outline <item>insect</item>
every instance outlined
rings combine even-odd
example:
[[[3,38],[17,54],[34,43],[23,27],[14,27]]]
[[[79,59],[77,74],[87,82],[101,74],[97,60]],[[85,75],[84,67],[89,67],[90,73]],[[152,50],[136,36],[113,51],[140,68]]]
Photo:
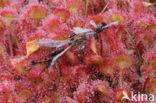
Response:
[[[57,49],[50,54],[50,55],[51,56],[42,60],[35,61],[31,61],[31,65],[35,65],[41,63],[47,62],[51,62],[49,67],[48,68],[49,73],[51,71],[51,67],[54,66],[58,59],[62,56],[69,50],[73,47],[79,45],[83,43],[87,40],[89,35],[97,36],[95,35],[97,35],[105,29],[113,25],[117,25],[119,23],[117,22],[113,22],[109,24],[103,23],[102,22],[101,26],[97,26],[94,22],[91,22],[91,25],[97,28],[94,29],[96,30],[91,29],[76,27],[74,27],[72,31],[73,31],[73,32],[69,38],[70,39],[64,40],[59,40],[43,39],[39,39],[38,42],[41,46],[50,47],[54,47]],[[70,45],[68,47],[64,49],[63,47],[66,45]],[[76,37],[76,35],[81,35],[80,37]]]

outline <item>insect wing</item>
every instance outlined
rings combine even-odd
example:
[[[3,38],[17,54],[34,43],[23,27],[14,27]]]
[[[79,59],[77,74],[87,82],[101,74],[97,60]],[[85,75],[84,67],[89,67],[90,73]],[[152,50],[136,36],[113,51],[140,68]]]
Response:
[[[74,27],[72,31],[76,34],[82,34],[90,32],[94,31],[91,29],[82,28],[78,27]]]
[[[90,23],[93,27],[97,28],[98,27],[94,21],[92,21],[94,20],[90,21]]]
[[[39,39],[38,41],[39,45],[47,47],[61,47],[71,42],[69,41],[71,40],[59,40],[45,39]]]
[[[114,25],[118,25],[120,23],[117,21],[115,22],[111,22],[113,23],[108,24],[101,29],[104,29]]]

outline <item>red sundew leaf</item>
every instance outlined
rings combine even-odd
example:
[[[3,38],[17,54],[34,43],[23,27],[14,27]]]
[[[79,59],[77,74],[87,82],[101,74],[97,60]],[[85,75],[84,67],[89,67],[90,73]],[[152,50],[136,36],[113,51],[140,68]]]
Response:
[[[102,57],[99,55],[90,55],[90,56],[85,58],[84,62],[87,64],[91,65],[92,64],[101,64],[103,61],[103,57]]]
[[[114,95],[113,92],[106,82],[100,81],[101,80],[97,81],[94,81],[93,84],[95,90],[105,95],[109,96],[113,96]]]
[[[143,67],[141,68],[143,72],[144,72],[146,76],[154,76],[155,75],[156,61],[156,53],[155,55],[154,51],[150,51],[152,52],[147,52],[147,53],[143,55],[144,63],[145,64],[141,66]]]
[[[12,82],[13,77],[12,76],[8,74],[9,75],[0,75],[0,81],[0,85],[3,85],[1,83],[6,82],[4,81]]]
[[[97,14],[105,12],[105,11],[107,8],[108,4],[106,4],[106,0],[83,0],[85,3],[86,7],[84,8],[86,8],[85,13],[86,14],[90,15]]]
[[[16,12],[13,10],[11,9],[13,8],[5,8],[7,9],[2,9],[0,12],[0,16],[2,17],[5,22],[6,27],[7,26],[11,26],[9,25],[13,22],[11,21],[14,21],[14,18],[18,17],[17,16]]]
[[[148,31],[149,29],[152,33],[156,34],[156,22],[155,24],[151,24],[148,28]]]
[[[34,4],[38,4],[40,2],[37,0],[29,0],[30,5],[31,3]]]
[[[26,57],[22,56],[24,57],[19,57],[10,59],[10,61],[16,71],[21,74],[25,74],[28,73],[25,69],[27,62],[26,58],[28,57]]]
[[[2,17],[9,18],[14,18],[15,16],[15,15],[12,11],[6,10],[2,11],[1,10],[0,14]]]
[[[62,64],[61,66],[60,64],[60,67],[61,73],[65,76],[61,79],[64,79],[66,81],[67,80],[71,80],[72,78],[72,73],[71,68],[70,68],[67,66]]]
[[[120,87],[120,88],[115,90],[115,100],[116,102],[114,103],[121,103],[128,100],[124,99],[126,98],[122,98],[126,96],[130,97],[130,91],[128,87]]]
[[[48,15],[48,11],[47,8],[42,5],[33,5],[29,7],[28,8],[27,13],[27,17],[36,19],[40,19],[46,17]]]
[[[91,19],[92,20],[94,21],[96,25],[101,25],[102,22],[106,22],[105,17],[101,15],[94,15],[96,16],[92,16]]]
[[[19,22],[20,23],[20,27],[19,27],[23,34],[24,32],[26,36],[27,35],[30,36],[31,34],[32,33],[36,31],[36,29],[37,31],[39,26],[40,28],[43,24],[42,19],[46,17],[47,17],[48,13],[47,8],[45,6],[41,5],[37,4],[39,5],[29,5],[26,10],[24,8],[22,13],[24,14],[21,14],[21,17],[16,18]]]
[[[65,56],[67,63],[74,64],[78,62],[76,55],[73,53],[75,52],[69,51],[65,53]]]
[[[68,10],[64,9],[57,9],[54,11],[54,15],[55,14],[64,22],[66,22],[70,17],[70,12]]]
[[[65,97],[61,99],[61,103],[79,103],[77,101],[69,97]]]
[[[143,6],[143,1],[142,0],[139,0],[130,2],[131,4],[131,6],[135,12],[137,12],[141,13],[142,12],[143,13],[145,9],[144,4]]]
[[[0,58],[2,59],[6,59],[7,55],[7,52],[5,47],[3,43],[0,42]]]
[[[46,18],[44,27],[46,27],[44,28],[50,32],[58,32],[59,29],[59,31],[62,30],[61,26],[62,28],[62,23],[60,19],[57,17],[53,15],[51,15],[47,18]]]
[[[114,14],[113,13],[112,18],[113,21],[124,22],[124,17],[120,14]]]
[[[142,64],[141,70],[142,74],[146,77],[149,76],[150,77],[154,77],[156,72],[155,67],[153,67],[149,65],[144,64],[143,66]]]
[[[11,91],[7,90],[4,90],[6,91],[2,91],[6,93],[4,96],[4,93],[1,97],[2,101],[2,103],[5,103],[3,102],[7,103],[11,101],[11,103],[19,103],[14,95]],[[1,103],[1,99],[0,101]],[[3,98],[3,99],[2,100],[2,98]],[[5,99],[4,100],[4,98],[5,98]]]
[[[38,88],[43,86],[44,84],[44,79],[42,77],[38,76],[30,75],[32,76],[31,78],[29,74],[29,78],[30,84],[32,87],[37,87],[35,88],[39,87]]]
[[[98,16],[94,16],[92,19],[97,25],[101,24],[103,21],[103,16],[97,15]]]
[[[111,2],[107,1],[113,5],[109,5],[112,7],[120,10],[125,12],[129,12],[130,6],[130,2],[132,1],[126,0],[113,0],[109,1]]]
[[[123,41],[119,41],[121,40],[119,39],[117,33],[114,31],[117,30],[113,27],[110,27],[110,28],[105,31],[107,32],[102,32],[101,37],[102,35],[103,42],[106,42],[105,46],[110,47],[110,49],[109,53],[112,52],[116,51],[120,51],[124,50],[125,46],[124,48],[125,45],[121,42]],[[109,48],[104,47],[102,48],[106,48],[106,50]]]
[[[116,55],[114,58],[114,63],[113,61],[114,65],[116,65],[122,70],[123,70],[132,66],[133,64],[133,60],[131,56],[120,54],[122,55]]]
[[[87,78],[86,70],[85,69],[87,68],[80,66],[61,66],[60,70],[61,68],[61,72],[63,76],[62,79],[64,83],[65,81],[68,85],[68,83],[72,85],[77,85],[77,83],[78,83],[82,80],[88,79]]]
[[[98,98],[99,98],[101,102],[110,102],[110,103],[114,102],[114,92],[112,90],[105,81],[104,81],[97,80],[93,81],[93,87],[97,94],[98,92],[99,96]]]
[[[22,1],[15,1],[11,2],[10,6],[17,11],[20,11],[20,9],[22,5]]]
[[[80,11],[84,8],[81,8],[83,4],[82,3],[80,0],[68,0],[67,2],[67,6],[73,15],[74,14],[78,14],[79,12]]]
[[[41,101],[43,102],[41,103],[52,103],[52,99],[51,96],[44,96]]]
[[[128,17],[126,13],[115,9],[110,9],[108,13],[107,11],[105,15],[104,13],[105,17],[106,19],[107,17],[106,21],[107,19],[109,22],[112,21],[110,22],[114,21],[115,22],[116,21],[122,24],[124,24],[125,20],[126,21]]]
[[[85,26],[85,22],[86,21],[82,20],[78,19],[80,20],[75,20],[73,24],[73,27],[81,27],[81,28]]]
[[[30,90],[26,89],[24,89],[20,91],[18,95],[20,99],[24,100],[28,100],[26,99],[30,98],[31,94],[32,94]]]
[[[47,0],[48,7],[52,9],[55,9],[57,7],[61,8],[65,8],[66,2],[67,1],[57,0]]]
[[[89,99],[89,95],[91,91],[90,92],[88,84],[83,83],[81,84],[80,84],[78,88],[77,89],[77,90],[74,94],[74,99],[75,99],[80,103],[82,103],[88,100],[86,99]]]
[[[5,29],[5,24],[3,20],[0,20],[0,36],[3,35],[6,28]]]
[[[115,71],[113,67],[113,64],[109,63],[111,64],[108,63],[108,64],[103,63],[105,64],[100,65],[100,68],[99,69],[103,74],[113,76],[113,75]]]
[[[149,78],[149,80],[148,80],[146,85],[146,89],[150,95],[151,94],[156,95],[156,84],[155,86],[156,82],[156,78],[151,78],[153,77]]]
[[[68,74],[67,75],[69,75],[69,74],[72,75],[72,78],[77,78],[75,80],[79,81],[79,80],[86,80],[88,78],[87,76],[89,75],[87,75],[87,70],[90,69],[86,65],[76,65],[76,66],[71,66],[71,67],[66,68],[67,70],[66,71],[69,71],[67,72]],[[69,72],[69,73],[68,72]]]
[[[118,39],[119,37],[122,42],[123,40],[125,47],[126,45],[126,41],[125,38],[127,37],[127,33],[125,27],[125,25],[121,25],[123,24],[119,25],[117,31],[116,32],[118,36]],[[132,42],[127,42],[127,43],[131,43]]]
[[[144,54],[143,59],[144,57],[144,63],[150,66],[155,67],[156,67],[156,54],[153,52],[155,51],[151,52],[146,52],[148,53]]]
[[[93,52],[93,53],[97,54],[98,49],[97,51],[96,41],[94,37],[92,37],[90,41],[90,47]]]
[[[18,34],[24,42],[25,40],[26,39],[31,36],[31,34],[37,30],[37,27],[41,26],[40,22],[37,18],[37,21],[36,19],[34,20],[30,19],[32,20],[28,19],[30,20],[23,18],[25,19],[19,20],[19,24],[20,26],[18,28],[19,33]]]
[[[62,97],[59,93],[55,92],[52,94],[51,101],[52,99],[52,103],[58,103]]]
[[[5,93],[5,95],[1,93],[0,94],[0,102],[3,103],[7,103],[7,97]]]
[[[3,8],[9,5],[9,3],[10,5],[9,0],[0,0],[0,8]]]
[[[147,48],[148,48],[151,43],[152,40],[153,42],[154,36],[152,33],[148,32],[143,32],[145,33],[140,34],[138,40],[139,40],[143,43],[143,47]],[[145,48],[143,48],[143,49],[144,49]]]
[[[14,90],[14,82],[12,80],[4,79],[3,80],[1,79],[3,81],[0,81],[0,102],[2,102],[2,103],[6,101],[6,103],[8,103],[10,101],[14,103],[18,103],[18,98],[17,100],[16,94]]]
[[[141,32],[142,33],[144,32],[142,31],[154,33],[154,26],[156,23],[154,19],[150,17],[153,15],[145,15],[145,16],[141,18],[138,16],[140,18],[135,18],[136,23],[135,21],[133,24],[133,25],[135,29],[134,31],[137,33]],[[136,29],[137,28],[139,29]]]

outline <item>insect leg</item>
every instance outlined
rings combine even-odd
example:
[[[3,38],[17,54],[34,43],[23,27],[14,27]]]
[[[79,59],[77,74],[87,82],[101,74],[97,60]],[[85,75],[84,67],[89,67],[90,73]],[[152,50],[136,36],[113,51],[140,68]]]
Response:
[[[54,65],[59,58],[63,55],[65,54],[63,53],[65,53],[72,48],[75,44],[75,41],[74,43],[70,45],[70,46],[65,49],[60,53],[53,57],[52,61],[48,69],[49,71],[50,73],[51,71],[51,67],[54,66]]]
[[[32,60],[31,65],[34,65],[42,63],[51,61],[53,58],[53,57],[49,58],[45,58],[44,60],[33,61]]]
[[[60,53],[64,50],[64,48],[60,48],[56,50],[51,53],[50,55],[54,57],[55,56]]]

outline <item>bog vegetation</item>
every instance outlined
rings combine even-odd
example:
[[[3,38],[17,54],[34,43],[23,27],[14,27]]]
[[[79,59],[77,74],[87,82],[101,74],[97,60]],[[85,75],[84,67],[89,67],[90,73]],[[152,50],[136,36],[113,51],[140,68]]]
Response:
[[[124,95],[130,95],[131,91],[135,93],[156,95],[156,4],[155,0],[0,0],[0,103],[134,103],[133,101],[129,101],[123,98]],[[148,103],[148,101],[141,101],[138,103]]]

